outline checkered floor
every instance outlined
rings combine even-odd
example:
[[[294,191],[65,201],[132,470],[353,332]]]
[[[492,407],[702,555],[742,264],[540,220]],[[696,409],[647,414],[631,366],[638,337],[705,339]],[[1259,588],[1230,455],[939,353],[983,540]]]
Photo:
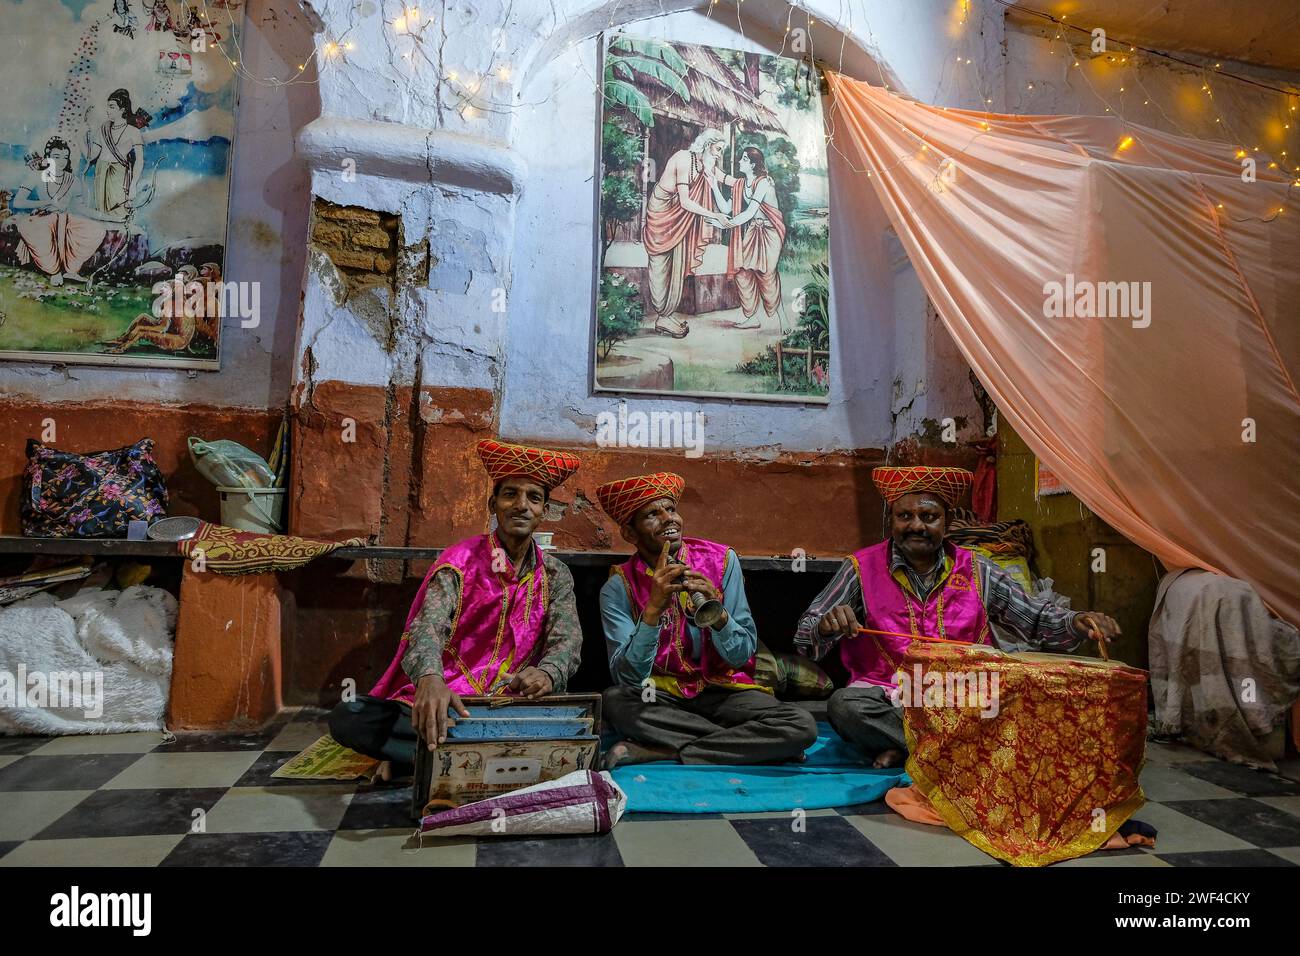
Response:
[[[410,843],[409,790],[360,784],[271,779],[271,772],[326,731],[320,710],[287,711],[264,732],[244,735],[184,734],[167,743],[159,733],[55,738],[0,737],[0,866],[306,865],[515,866],[527,865],[792,866],[999,865],[948,830],[907,822],[879,803],[807,813],[805,832],[794,832],[789,814],[713,815],[628,814],[610,835],[520,840],[426,840],[422,850]],[[1285,776],[1260,773],[1221,762],[1186,747],[1151,744],[1142,782],[1149,801],[1136,816],[1159,829],[1157,848],[1100,852],[1062,866],[1297,865],[1300,858],[1300,770],[1289,764]]]

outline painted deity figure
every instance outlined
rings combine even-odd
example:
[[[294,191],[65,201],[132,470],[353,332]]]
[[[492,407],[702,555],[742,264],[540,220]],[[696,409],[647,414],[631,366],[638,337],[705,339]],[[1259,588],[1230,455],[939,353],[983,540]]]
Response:
[[[710,187],[710,178],[720,163],[725,141],[723,133],[716,129],[706,129],[698,135],[690,147],[676,152],[669,158],[661,175],[648,196],[642,241],[648,256],[648,279],[651,307],[656,319],[654,331],[675,338],[683,338],[690,332],[688,323],[676,314],[682,299],[686,280],[701,266],[706,248],[717,230],[724,228],[726,216],[714,208],[714,195]]]
[[[129,0],[113,0],[113,15],[118,18],[118,23],[114,24],[113,31],[125,35],[129,38],[133,39],[138,20],[130,10]]]
[[[31,184],[16,191],[10,201],[16,220],[20,240],[17,251],[20,264],[33,264],[47,276],[51,285],[58,286],[69,280],[83,282],[87,280],[79,273],[82,267],[99,248],[107,232],[104,225],[74,212],[80,197],[79,177],[74,170],[70,145],[60,137],[51,137],[46,143],[41,155],[33,158],[31,165],[42,172]]]
[[[174,28],[172,15],[168,0],[152,0],[152,6],[148,9],[149,21],[146,27],[146,31],[164,31],[171,32]]]
[[[784,305],[778,267],[787,230],[783,215],[779,209],[774,181],[768,172],[763,151],[751,146],[742,151],[738,164],[740,177],[732,177],[722,173],[709,175],[710,185],[719,208],[731,207],[732,215],[726,219],[726,225],[733,228],[728,249],[728,276],[732,278],[738,290],[744,319],[734,327],[744,330],[762,329],[764,324],[756,316],[760,300],[768,320],[775,317],[781,332],[785,331],[788,317]],[[720,183],[731,187],[731,202],[727,203],[720,190]]]
[[[123,222],[130,218],[138,201],[144,161],[144,144],[141,132],[151,121],[150,115],[142,110],[133,109],[129,91],[118,88],[107,97],[107,120],[86,133],[86,160],[96,166],[93,188],[94,203],[101,217],[110,221]]]

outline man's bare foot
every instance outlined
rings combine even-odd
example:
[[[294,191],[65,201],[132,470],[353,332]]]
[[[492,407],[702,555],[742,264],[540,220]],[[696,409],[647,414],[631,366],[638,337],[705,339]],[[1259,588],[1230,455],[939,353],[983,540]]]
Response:
[[[881,752],[877,755],[873,763],[873,767],[881,769],[890,768],[897,766],[902,763],[905,757],[904,753],[897,749],[890,749]]]
[[[676,758],[676,752],[669,747],[646,745],[630,740],[624,740],[615,744],[605,755],[603,763],[604,769],[611,770],[620,765],[642,763],[659,760],[672,760]]]
[[[389,782],[392,778],[392,762],[386,760],[379,763],[374,774],[373,780],[380,782]]]

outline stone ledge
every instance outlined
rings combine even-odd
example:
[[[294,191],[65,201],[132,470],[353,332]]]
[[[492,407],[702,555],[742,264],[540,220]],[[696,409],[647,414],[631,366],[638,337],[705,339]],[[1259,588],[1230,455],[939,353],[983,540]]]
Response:
[[[526,164],[517,152],[504,145],[460,134],[401,124],[324,116],[315,120],[300,131],[296,145],[297,152],[312,168],[335,173],[342,172],[345,159],[354,160],[358,176],[378,176],[410,182],[438,184],[506,195],[519,194],[527,174]]]

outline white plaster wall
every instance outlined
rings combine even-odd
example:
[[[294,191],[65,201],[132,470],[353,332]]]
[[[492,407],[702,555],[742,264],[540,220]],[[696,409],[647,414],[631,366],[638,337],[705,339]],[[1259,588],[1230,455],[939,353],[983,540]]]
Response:
[[[300,354],[310,353],[310,373],[296,367],[294,379],[307,383],[331,380],[361,385],[416,384],[498,389],[506,315],[492,309],[493,293],[509,270],[513,214],[508,197],[485,191],[452,191],[440,186],[366,174],[367,165],[358,163],[356,179],[344,179],[341,170],[315,169],[312,190],[327,201],[401,215],[406,246],[428,239],[431,254],[428,286],[403,285],[394,296],[386,287],[372,287],[337,305],[321,276],[328,260],[314,255],[309,264],[298,350]]]
[[[49,401],[128,401],[211,404],[220,406],[277,407],[284,403],[289,383],[302,282],[308,203],[308,175],[293,153],[296,132],[319,113],[317,86],[309,82],[276,88],[246,79],[240,81],[232,164],[225,279],[260,283],[261,322],[256,329],[242,329],[237,318],[228,319],[222,331],[220,372],[193,372],[119,367],[0,361],[0,397]],[[250,0],[242,45],[244,65],[254,77],[290,77],[310,55],[313,41],[311,29],[295,0]]]

